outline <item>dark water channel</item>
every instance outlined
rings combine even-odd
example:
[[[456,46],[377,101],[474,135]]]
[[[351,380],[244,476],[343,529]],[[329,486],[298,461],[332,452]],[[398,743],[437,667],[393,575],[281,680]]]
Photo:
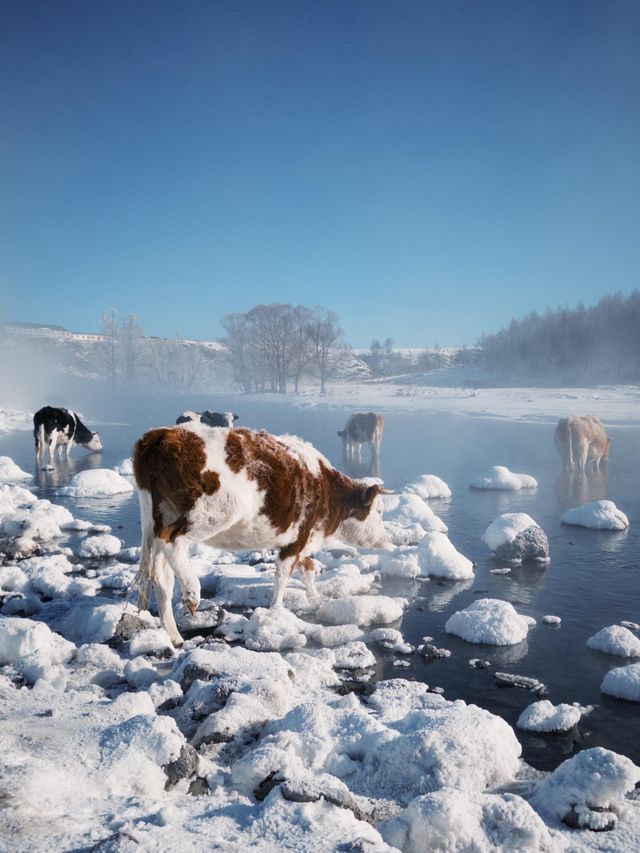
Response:
[[[633,661],[588,650],[585,640],[601,628],[627,620],[640,623],[640,428],[610,428],[613,441],[609,469],[601,475],[563,476],[553,444],[553,425],[398,412],[386,414],[380,472],[370,470],[366,462],[349,472],[356,476],[379,472],[388,487],[397,489],[424,473],[437,474],[449,484],[453,493],[451,500],[430,502],[433,509],[446,522],[453,545],[477,564],[472,582],[421,581],[387,582],[383,591],[412,599],[400,628],[408,641],[417,645],[425,634],[433,637],[435,644],[451,650],[451,657],[428,663],[417,655],[410,656],[410,667],[394,667],[392,653],[380,654],[380,676],[414,678],[442,688],[447,699],[461,698],[497,713],[514,726],[521,711],[537,697],[525,689],[496,687],[493,673],[498,670],[536,677],[547,685],[549,699],[554,703],[576,701],[595,708],[569,736],[530,735],[517,730],[527,760],[540,769],[550,769],[578,749],[600,745],[625,754],[640,764],[640,705],[604,696],[598,688],[607,670]],[[24,431],[0,436],[0,454],[10,455],[21,467],[36,474],[35,485],[41,497],[52,497],[53,490],[68,481],[73,473],[88,467],[112,467],[130,455],[132,442],[149,427],[172,422],[185,407],[230,409],[227,400],[140,397],[134,407],[87,407],[87,422],[101,433],[104,451],[96,456],[77,448],[70,463],[59,463],[54,472],[36,471],[31,434]],[[502,648],[469,644],[443,631],[448,615],[480,597],[495,597],[512,602],[518,611],[539,620],[523,644]],[[259,404],[241,400],[234,403],[242,425],[299,434],[322,450],[338,467],[345,468],[337,430],[342,428],[348,411]],[[490,574],[497,566],[479,537],[500,512],[527,512],[544,528],[550,541],[551,563],[545,567],[534,564],[513,568],[509,574]],[[140,544],[137,499],[129,497],[104,500],[51,498],[67,505],[76,516],[110,524],[127,546]],[[630,528],[624,532],[595,531],[560,525],[560,518],[566,509],[601,497],[613,500],[629,516]],[[467,488],[472,477],[495,463],[536,477],[540,487],[531,493],[479,492]],[[562,617],[561,627],[550,627],[540,622],[545,613]],[[489,669],[474,669],[467,661],[479,657],[492,663]]]

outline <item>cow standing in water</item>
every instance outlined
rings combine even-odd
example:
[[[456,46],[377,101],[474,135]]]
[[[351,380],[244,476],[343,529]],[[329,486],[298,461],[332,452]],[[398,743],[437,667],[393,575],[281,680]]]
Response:
[[[58,447],[60,458],[65,448],[67,459],[76,443],[93,452],[101,451],[102,447],[98,433],[90,430],[84,425],[76,413],[65,408],[46,406],[37,411],[34,416],[34,436],[37,460],[41,460],[47,447],[49,451],[50,464],[54,461],[56,447]]]
[[[595,467],[607,462],[611,440],[608,436],[600,420],[594,416],[572,416],[560,420],[556,428],[554,438],[556,447],[566,470],[577,468],[584,471],[587,464],[592,462]]]
[[[312,554],[334,535],[353,546],[380,548],[390,544],[382,522],[381,487],[353,481],[333,467],[330,462],[311,445],[296,436],[276,436],[247,429],[209,428],[198,423],[187,423],[179,427],[154,429],[146,433],[134,446],[133,464],[141,511],[142,542],[139,576],[142,580],[139,606],[147,607],[150,583],[154,584],[160,619],[175,645],[183,643],[171,611],[174,576],[179,580],[184,605],[193,614],[200,602],[200,583],[187,558],[189,545],[202,542],[224,549],[274,549],[278,551],[272,606],[281,605],[289,576],[298,568],[310,600],[317,599]]]
[[[384,424],[382,416],[371,412],[366,413],[357,413],[350,416],[344,430],[337,433],[343,440],[344,453],[347,458],[357,457],[359,459],[361,455],[361,448],[363,444],[370,444],[373,457],[379,456]]]

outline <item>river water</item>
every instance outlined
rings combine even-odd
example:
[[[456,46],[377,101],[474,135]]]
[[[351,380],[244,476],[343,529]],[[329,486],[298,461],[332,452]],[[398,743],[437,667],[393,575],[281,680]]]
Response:
[[[240,425],[298,434],[313,443],[338,467],[355,476],[381,475],[389,488],[397,489],[424,473],[437,474],[449,484],[453,494],[450,500],[430,501],[432,508],[446,522],[453,545],[476,564],[474,580],[465,582],[429,581],[386,581],[383,592],[411,599],[400,628],[407,641],[417,645],[425,635],[452,652],[451,657],[428,663],[418,655],[410,656],[410,667],[395,667],[393,654],[378,649],[377,676],[414,678],[444,689],[445,697],[473,702],[505,718],[513,727],[521,711],[537,697],[525,689],[497,687],[492,674],[497,670],[535,677],[547,686],[552,703],[577,701],[594,709],[570,735],[542,736],[516,731],[528,762],[541,769],[551,769],[578,749],[601,745],[624,754],[640,764],[640,705],[602,695],[598,687],[608,669],[632,662],[587,649],[586,639],[601,628],[627,620],[640,623],[640,428],[610,428],[613,440],[608,470],[586,476],[563,474],[553,445],[553,423],[468,418],[455,415],[392,412],[385,415],[385,429],[379,470],[373,470],[367,460],[351,469],[342,457],[341,442],[336,433],[345,423],[348,410],[259,403],[235,399]],[[67,483],[73,473],[88,467],[112,467],[130,455],[133,442],[149,427],[173,422],[183,408],[227,410],[229,400],[140,396],[133,405],[95,405],[86,422],[100,431],[104,452],[92,455],[77,447],[70,463],[59,463],[54,472],[36,471],[31,433],[17,432],[0,436],[0,454],[10,455],[21,467],[36,474],[35,486],[40,495],[68,505],[75,516],[110,524],[126,546],[139,545],[139,522],[136,496],[96,501],[53,498],[52,490]],[[480,597],[496,597],[511,602],[518,611],[539,620],[522,644],[503,648],[469,644],[444,632],[448,616]],[[526,511],[547,531],[551,553],[550,565],[526,564],[505,574],[490,573],[497,565],[479,537],[499,513]],[[629,516],[630,528],[622,533],[561,526],[560,518],[567,508],[604,497],[612,500]],[[535,476],[540,486],[534,492],[478,492],[467,487],[473,477],[495,463]],[[540,622],[545,613],[562,617],[561,627],[550,627]],[[473,657],[488,660],[492,667],[478,670],[468,664]]]

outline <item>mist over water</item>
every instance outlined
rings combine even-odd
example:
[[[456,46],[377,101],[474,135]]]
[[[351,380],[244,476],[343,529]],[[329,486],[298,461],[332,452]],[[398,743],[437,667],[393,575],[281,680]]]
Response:
[[[373,465],[366,447],[360,461],[345,461],[337,431],[342,429],[350,412],[344,408],[317,408],[259,403],[242,397],[162,395],[92,386],[90,382],[71,381],[64,402],[82,412],[89,427],[100,430],[104,451],[95,455],[77,447],[69,463],[58,463],[54,472],[36,471],[31,433],[24,431],[0,436],[0,454],[8,454],[24,469],[35,473],[39,494],[65,504],[78,516],[110,524],[127,547],[139,545],[139,521],[136,495],[101,501],[61,499],[52,494],[76,472],[89,467],[113,467],[129,456],[134,442],[147,428],[172,423],[185,408],[238,411],[240,425],[302,435],[322,451],[335,465],[353,476],[381,476],[389,488],[400,489],[424,472],[441,476],[453,490],[452,499],[430,501],[430,506],[448,525],[450,538],[456,548],[477,564],[473,581],[386,581],[382,592],[410,599],[400,629],[409,643],[418,644],[424,635],[453,652],[450,658],[427,663],[418,655],[410,656],[410,667],[395,667],[393,654],[374,648],[379,660],[376,677],[409,677],[444,688],[447,699],[463,698],[499,714],[514,726],[521,711],[537,697],[525,689],[496,687],[493,672],[500,670],[536,677],[548,686],[550,701],[596,706],[575,731],[565,736],[538,736],[517,731],[527,760],[540,769],[553,767],[575,750],[597,745],[606,746],[640,761],[637,733],[637,705],[603,696],[598,688],[606,671],[630,661],[586,649],[586,639],[601,628],[625,620],[640,621],[640,537],[637,524],[640,512],[637,484],[640,477],[640,429],[610,429],[613,440],[610,464],[604,471],[563,474],[553,443],[553,425],[423,414],[386,413],[381,456]],[[516,609],[539,620],[523,644],[502,648],[469,644],[443,631],[448,616],[480,597],[495,597],[512,602]],[[489,571],[497,566],[479,537],[500,513],[525,511],[541,525],[550,539],[551,564],[525,564],[499,576]],[[605,497],[613,500],[629,517],[632,526],[621,534],[562,526],[559,519],[567,508]],[[539,488],[532,492],[480,492],[467,488],[471,478],[494,463],[537,477]],[[563,617],[559,629],[541,624],[541,618],[548,613]],[[472,669],[470,658],[489,659],[490,669]],[[41,403],[62,402],[47,396]]]

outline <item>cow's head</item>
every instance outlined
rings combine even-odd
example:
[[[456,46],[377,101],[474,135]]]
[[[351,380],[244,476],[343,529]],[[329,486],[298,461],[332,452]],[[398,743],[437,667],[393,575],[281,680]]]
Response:
[[[346,429],[337,432],[337,435],[342,438],[344,439],[346,436]]]
[[[89,450],[94,452],[98,452],[103,449],[98,432],[92,432],[90,440],[83,445]]]
[[[345,496],[348,515],[336,531],[336,535],[346,543],[355,547],[384,548],[391,544],[382,520],[383,510],[380,494],[388,491],[381,488],[378,484],[369,486],[363,485]]]

